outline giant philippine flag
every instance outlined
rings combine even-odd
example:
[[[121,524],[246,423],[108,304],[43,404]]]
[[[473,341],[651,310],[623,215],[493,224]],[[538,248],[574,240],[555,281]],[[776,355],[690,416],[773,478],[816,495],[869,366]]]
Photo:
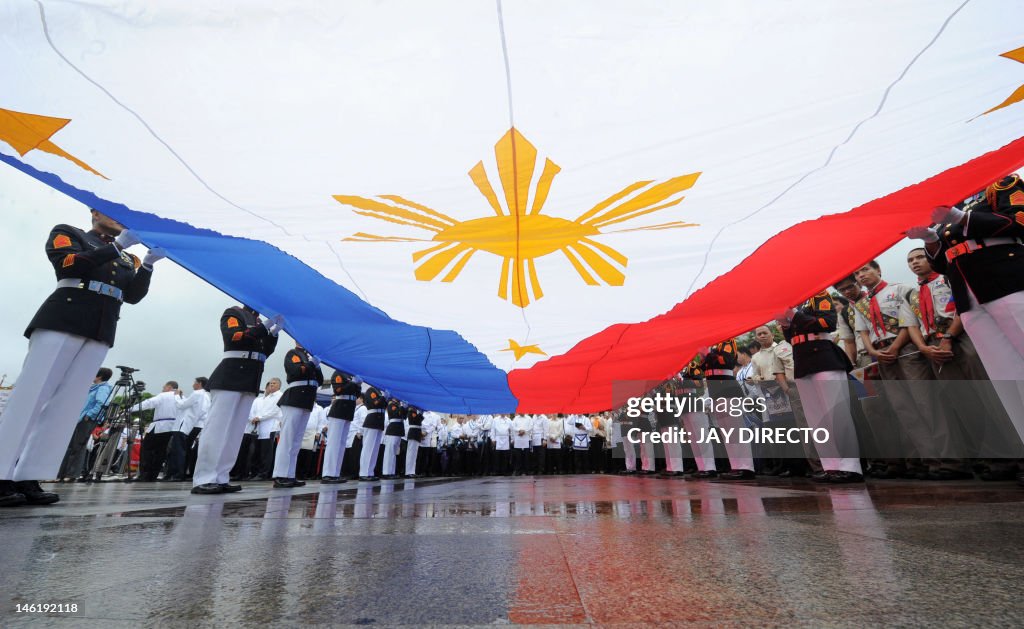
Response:
[[[664,379],[686,363],[698,347],[750,329],[823,287],[899,240],[907,227],[926,222],[933,205],[954,203],[1024,164],[1024,26],[1020,1],[925,0],[845,2],[732,0],[705,2],[542,0],[456,0],[178,2],[7,0],[0,7],[0,160],[137,229],[146,245],[164,247],[176,262],[262,314],[284,314],[289,332],[328,364],[350,371],[425,409],[458,412],[592,411],[612,407],[614,382]]]

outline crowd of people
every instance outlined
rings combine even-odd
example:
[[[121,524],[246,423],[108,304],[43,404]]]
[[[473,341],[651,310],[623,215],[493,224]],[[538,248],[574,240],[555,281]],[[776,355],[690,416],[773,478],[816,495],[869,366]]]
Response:
[[[260,391],[266,361],[275,351],[284,317],[263,318],[248,305],[229,307],[219,319],[225,353],[210,377],[196,377],[187,397],[173,380],[158,394],[130,405],[128,415],[153,411],[149,423],[108,424],[111,370],[98,368],[111,344],[121,302],[136,303],[145,296],[158,249],[140,260],[124,250],[139,242],[132,232],[94,210],[92,232],[57,225],[46,247],[59,279],[58,288],[29,325],[30,351],[21,377],[0,420],[0,505],[51,504],[60,497],[41,488],[38,479],[94,478],[98,463],[90,465],[90,444],[108,443],[107,470],[115,460],[131,471],[124,457],[130,444],[141,438],[138,481],[192,481],[192,494],[240,492],[239,480],[267,480],[276,488],[295,488],[316,477],[324,484],[437,475],[520,475],[617,472],[703,480],[746,481],[757,476],[806,476],[823,483],[861,483],[865,476],[941,481],[974,478],[1023,481],[1020,464],[1024,420],[1024,182],[1012,175],[954,207],[935,208],[931,225],[912,228],[906,235],[924,241],[906,256],[917,285],[885,282],[878,262],[870,261],[836,284],[754,330],[752,341],[730,338],[703,349],[681,371],[648,394],[691,403],[684,412],[656,411],[636,413],[628,406],[594,415],[444,415],[415,407],[341,369],[325,379],[320,359],[298,344],[284,354],[286,383],[272,377]],[[727,438],[692,440],[698,435],[728,435],[741,428],[787,426],[826,431],[828,440],[775,449]],[[684,430],[692,441],[642,439],[639,444],[627,435],[678,435]],[[765,402],[755,407],[695,403],[706,400],[751,400]],[[71,436],[64,454],[46,446],[57,435]]]

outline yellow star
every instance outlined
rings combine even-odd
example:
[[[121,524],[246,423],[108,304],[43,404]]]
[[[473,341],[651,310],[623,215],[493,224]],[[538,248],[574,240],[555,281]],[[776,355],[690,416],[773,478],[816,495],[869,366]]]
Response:
[[[59,156],[72,162],[84,169],[106,179],[103,175],[84,162],[68,153],[52,142],[49,139],[71,121],[66,119],[19,112],[0,108],[0,139],[8,144],[22,156],[33,150],[37,150]]]
[[[535,344],[527,345],[521,345],[513,339],[508,339],[509,347],[499,351],[509,351],[513,352],[516,361],[520,360],[525,354],[532,353],[546,356],[547,354],[539,348],[539,346]]]
[[[988,110],[980,115],[985,115],[1019,102],[1024,101],[1024,85],[1021,85],[1008,97],[1000,104]],[[1024,47],[1001,54],[1002,57],[1016,61],[1020,63],[1024,63]]]

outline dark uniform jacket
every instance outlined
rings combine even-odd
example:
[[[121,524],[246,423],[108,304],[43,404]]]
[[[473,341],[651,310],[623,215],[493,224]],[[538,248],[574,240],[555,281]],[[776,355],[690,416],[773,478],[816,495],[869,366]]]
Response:
[[[812,374],[827,371],[843,371],[848,373],[852,368],[846,353],[830,339],[803,340],[801,337],[808,334],[830,334],[836,330],[838,318],[833,300],[827,292],[823,292],[813,297],[795,312],[789,327],[784,330],[785,339],[793,345],[794,377],[799,378]]]
[[[294,383],[308,381],[315,382],[315,384],[295,386],[286,388],[278,403],[282,407],[287,406],[299,408],[306,410],[312,410],[316,400],[317,391],[324,379],[322,371],[319,366],[314,365],[306,351],[298,349],[290,349],[285,356],[284,363],[287,383]]]
[[[407,408],[401,405],[400,401],[396,399],[392,399],[388,401],[387,409],[388,417],[388,423],[385,431],[385,435],[394,436],[405,436],[405,429],[403,421],[407,413]]]
[[[737,363],[737,349],[734,341],[730,340],[721,342],[714,346],[705,357],[700,366],[707,382],[709,396],[716,398],[743,397],[743,391],[734,374],[733,370]]]
[[[968,215],[961,225],[940,225],[938,229],[939,241],[937,250],[933,244],[925,247],[933,270],[947,276],[958,312],[962,313],[969,310],[968,286],[979,303],[983,304],[1017,292],[1024,291],[1024,246],[1018,241],[1024,238],[1024,183],[1015,175],[989,186],[984,197],[962,204]],[[963,252],[964,240],[970,239],[982,244],[993,238],[1006,238],[1017,239],[1018,243],[987,246],[972,252]]]
[[[655,421],[658,429],[680,425],[679,419],[676,417],[674,412],[669,411],[663,407],[661,412],[655,411]],[[682,393],[677,381],[671,380],[658,387],[654,392],[661,393],[663,397],[668,396],[675,398],[681,397]]]
[[[407,416],[407,420],[409,425],[407,436],[408,441],[420,441],[423,435],[421,426],[424,418],[422,411],[415,407],[409,407]]]
[[[220,321],[220,329],[222,334],[224,351],[237,351],[252,352],[266,356],[272,355],[279,338],[270,334],[256,315],[240,307],[232,307],[225,310]],[[222,390],[258,394],[264,370],[264,362],[256,358],[223,358],[210,377],[209,385],[211,390]]]
[[[364,419],[363,428],[383,430],[385,428],[384,421],[384,410],[387,405],[387,401],[383,396],[380,390],[371,386],[365,392],[363,396],[365,406],[367,410],[367,414]]]
[[[126,252],[120,252],[116,245],[105,240],[96,232],[83,230],[63,224],[53,228],[46,244],[46,252],[55,271],[57,280],[78,279],[85,285],[92,281],[101,282],[121,290],[123,302],[137,304],[148,292],[152,270],[141,266],[138,258]],[[57,289],[46,299],[29,324],[24,336],[29,337],[35,329],[43,329],[69,333],[113,346],[121,302],[115,297],[76,287],[65,287]]]
[[[349,421],[353,419],[356,406],[356,399],[361,396],[361,388],[359,384],[352,381],[348,375],[340,371],[335,371],[330,380],[335,398],[328,412],[328,417]]]

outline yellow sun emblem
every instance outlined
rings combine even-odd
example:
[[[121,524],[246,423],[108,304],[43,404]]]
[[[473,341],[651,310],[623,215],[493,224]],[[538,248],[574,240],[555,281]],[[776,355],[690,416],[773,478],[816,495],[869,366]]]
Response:
[[[431,239],[382,236],[359,232],[344,240],[360,242],[434,242],[438,244],[413,254],[416,280],[432,281],[444,272],[441,282],[453,282],[475,253],[483,251],[503,258],[497,296],[523,308],[543,296],[534,260],[556,252],[561,252],[587,285],[623,286],[628,258],[612,248],[596,241],[592,237],[618,231],[658,230],[697,226],[680,220],[630,229],[606,231],[607,227],[676,205],[684,199],[678,194],[692,187],[701,173],[688,174],[657,183],[653,180],[640,181],[629,185],[572,220],[540,214],[554,178],[562,169],[547,158],[531,195],[531,185],[537,163],[537,149],[513,127],[495,144],[495,155],[505,203],[503,207],[488,178],[482,160],[469,171],[470,178],[489,203],[495,215],[460,222],[438,211],[395,195],[381,195],[375,198],[344,195],[333,196],[340,203],[354,207],[357,214],[435,232]]]

